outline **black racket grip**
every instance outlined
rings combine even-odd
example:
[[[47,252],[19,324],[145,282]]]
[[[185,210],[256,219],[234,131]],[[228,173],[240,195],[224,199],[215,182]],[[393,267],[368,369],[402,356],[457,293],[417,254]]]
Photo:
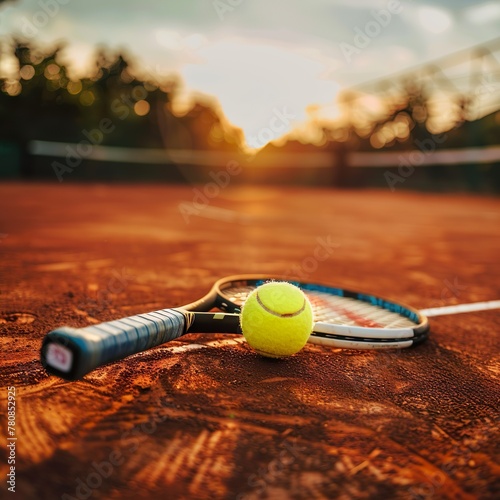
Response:
[[[175,309],[165,309],[77,329],[69,327],[62,327],[50,332],[45,336],[41,350],[41,360],[42,364],[48,372],[69,380],[79,379],[96,368],[103,365],[175,339],[185,334],[192,319],[191,313]]]

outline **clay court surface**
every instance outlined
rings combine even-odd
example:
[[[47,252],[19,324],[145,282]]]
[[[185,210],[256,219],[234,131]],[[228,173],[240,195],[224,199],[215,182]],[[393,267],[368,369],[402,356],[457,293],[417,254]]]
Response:
[[[81,326],[186,303],[203,295],[217,278],[240,273],[279,274],[374,292],[422,308],[500,299],[500,202],[494,198],[402,192],[246,187],[228,187],[204,204],[192,204],[196,193],[191,186],[64,184],[5,183],[0,187],[1,233],[0,380],[2,387],[0,470],[5,498],[53,500],[60,498],[284,499],[383,498],[497,499],[500,486],[498,406],[500,391],[500,319],[498,310],[432,318],[430,340],[415,349],[377,352],[342,350],[311,345],[287,360],[269,360],[256,355],[237,335],[192,335],[97,370],[75,383],[47,375],[38,361],[43,334],[61,325]],[[16,389],[16,494],[7,495],[6,406],[9,385]]]

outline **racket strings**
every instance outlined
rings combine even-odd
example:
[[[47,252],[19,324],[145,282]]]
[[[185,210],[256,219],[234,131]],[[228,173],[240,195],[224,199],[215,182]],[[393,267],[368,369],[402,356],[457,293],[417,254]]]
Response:
[[[307,293],[313,307],[315,321],[342,325],[359,326],[374,328],[401,328],[414,327],[415,323],[401,314],[358,300],[351,298],[333,295],[326,293],[314,291]]]
[[[413,328],[416,323],[403,315],[363,301],[352,298],[335,295],[320,291],[305,290],[313,308],[314,321],[349,326],[359,326],[371,328]],[[249,295],[256,287],[251,285],[233,285],[224,289],[224,296],[231,302],[241,307]]]
[[[224,289],[224,296],[231,302],[241,307],[244,303],[250,294],[256,287],[248,285],[246,286],[233,286]]]

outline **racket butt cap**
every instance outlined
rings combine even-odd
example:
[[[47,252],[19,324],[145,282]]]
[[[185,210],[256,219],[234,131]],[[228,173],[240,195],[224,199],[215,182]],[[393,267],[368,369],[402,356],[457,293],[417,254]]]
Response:
[[[90,370],[83,358],[87,358],[81,354],[88,351],[88,346],[79,335],[79,330],[71,327],[61,327],[50,332],[45,336],[41,348],[40,357],[42,365],[48,373],[61,377],[67,380],[74,380],[81,379]]]

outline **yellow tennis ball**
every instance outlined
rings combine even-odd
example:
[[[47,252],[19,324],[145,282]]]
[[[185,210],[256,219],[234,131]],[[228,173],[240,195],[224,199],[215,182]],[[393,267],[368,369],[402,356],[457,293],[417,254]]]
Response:
[[[250,346],[260,354],[269,357],[285,357],[296,353],[304,347],[312,331],[313,325],[313,316],[311,304],[306,296],[298,287],[286,282],[277,282],[273,281],[256,288],[248,297],[242,308],[240,319],[242,332]]]

